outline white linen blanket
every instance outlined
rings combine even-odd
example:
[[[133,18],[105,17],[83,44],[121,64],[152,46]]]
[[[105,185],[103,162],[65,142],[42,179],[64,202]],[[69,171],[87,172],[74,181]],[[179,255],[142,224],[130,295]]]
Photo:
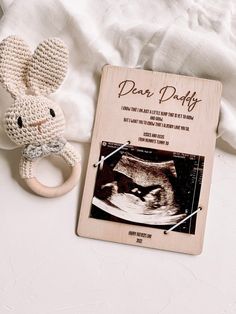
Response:
[[[70,62],[68,75],[63,85],[52,98],[62,105],[67,121],[66,137],[70,140],[81,142],[86,142],[90,141],[100,77],[103,64],[109,64],[142,68],[182,74],[220,80],[223,84],[223,95],[219,128],[219,134],[236,149],[236,1],[232,0],[102,0],[27,0],[0,0],[3,16],[0,21],[0,40],[11,34],[17,34],[28,42],[32,50],[44,39],[51,36],[58,36],[68,45],[70,53]],[[1,87],[0,92],[0,121],[6,108],[12,101]],[[4,133],[2,123],[0,123],[0,147],[9,149],[14,147]]]

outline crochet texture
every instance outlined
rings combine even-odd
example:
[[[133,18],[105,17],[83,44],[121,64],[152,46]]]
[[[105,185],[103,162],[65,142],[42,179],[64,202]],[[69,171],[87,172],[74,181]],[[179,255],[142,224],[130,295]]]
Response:
[[[65,121],[63,113],[59,106],[45,96],[56,91],[61,84],[66,74],[68,63],[68,52],[66,47],[63,42],[56,38],[51,38],[44,41],[37,47],[33,55],[31,53],[29,48],[23,40],[15,36],[10,36],[2,41],[0,45],[0,81],[14,99],[14,103],[10,106],[5,115],[5,130],[10,139],[19,146],[23,146],[23,154],[20,163],[20,174],[22,178],[33,178],[33,162],[37,159],[53,153],[63,158],[72,167],[81,160],[76,150],[63,138],[65,126]]]

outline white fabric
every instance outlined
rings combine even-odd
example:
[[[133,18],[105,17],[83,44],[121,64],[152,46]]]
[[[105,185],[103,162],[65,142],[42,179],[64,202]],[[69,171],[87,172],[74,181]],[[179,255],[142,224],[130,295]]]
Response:
[[[62,105],[67,121],[66,139],[87,143],[90,140],[101,71],[104,64],[110,64],[156,70],[221,80],[223,84],[223,97],[219,132],[226,141],[236,148],[236,1],[232,0],[127,0],[69,0],[33,0],[29,1],[21,0],[0,0],[0,4],[4,13],[3,17],[0,21],[0,40],[11,34],[17,34],[26,40],[33,50],[39,42],[50,36],[57,36],[66,42],[70,51],[70,63],[68,75],[62,87],[52,98]],[[3,115],[5,108],[13,101],[1,88],[0,93],[0,120]],[[14,147],[6,137],[1,125],[0,147],[9,148]]]

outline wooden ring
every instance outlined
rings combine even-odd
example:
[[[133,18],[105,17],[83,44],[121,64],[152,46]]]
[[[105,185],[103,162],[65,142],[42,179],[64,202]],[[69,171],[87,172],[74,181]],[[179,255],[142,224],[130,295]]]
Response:
[[[80,163],[78,162],[70,169],[72,169],[70,177],[63,183],[61,185],[54,187],[49,187],[44,185],[38,181],[36,177],[26,178],[24,178],[25,181],[27,185],[32,191],[38,195],[45,197],[51,198],[64,195],[65,194],[73,189],[77,184],[79,180],[81,169]]]

